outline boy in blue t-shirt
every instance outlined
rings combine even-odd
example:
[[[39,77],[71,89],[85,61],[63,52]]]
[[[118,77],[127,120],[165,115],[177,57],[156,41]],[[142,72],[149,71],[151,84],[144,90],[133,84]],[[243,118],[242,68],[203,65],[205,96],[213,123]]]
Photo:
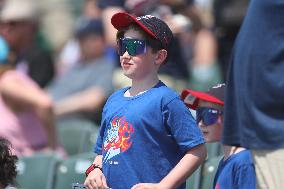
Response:
[[[190,89],[183,90],[181,96],[187,106],[192,109],[196,110],[196,119],[197,123],[203,134],[206,142],[215,142],[221,140],[222,130],[223,114],[224,98],[224,94],[225,84],[219,84],[210,88],[208,92],[204,92],[189,90]],[[228,189],[232,188],[237,189],[256,189],[256,179],[254,165],[252,156],[250,151],[236,144],[235,146],[231,146],[223,145],[224,156],[220,162],[214,179],[213,189]]]
[[[162,20],[150,15],[141,16],[136,18],[129,14],[125,13],[118,13],[113,15],[111,22],[114,27],[118,30],[117,34],[118,52],[120,56],[120,63],[125,76],[132,80],[132,86],[119,90],[109,97],[105,105],[102,116],[101,128],[95,149],[97,155],[93,164],[87,169],[86,173],[87,177],[84,184],[89,189],[99,188],[126,189],[184,189],[186,180],[204,160],[206,156],[206,152],[204,144],[204,139],[191,114],[182,101],[177,93],[170,89],[162,82],[158,79],[158,71],[160,66],[167,61],[169,51],[169,47],[173,38],[173,34],[169,28]]]

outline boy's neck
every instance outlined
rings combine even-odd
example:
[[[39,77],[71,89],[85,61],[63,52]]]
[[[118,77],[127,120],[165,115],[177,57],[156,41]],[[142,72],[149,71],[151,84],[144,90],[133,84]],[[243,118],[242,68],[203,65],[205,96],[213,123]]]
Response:
[[[154,77],[152,78],[141,80],[132,80],[132,84],[131,88],[127,91],[129,94],[129,96],[135,96],[144,92],[145,92],[156,85],[159,81],[158,77]]]
[[[242,147],[232,146],[223,145],[224,155],[224,160],[227,160],[230,156],[238,153],[246,149]]]

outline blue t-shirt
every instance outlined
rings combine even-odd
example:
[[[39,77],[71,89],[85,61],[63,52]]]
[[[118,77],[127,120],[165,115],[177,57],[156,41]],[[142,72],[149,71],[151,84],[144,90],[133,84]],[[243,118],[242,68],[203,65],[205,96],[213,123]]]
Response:
[[[213,188],[216,189],[255,189],[256,187],[256,179],[254,165],[250,150],[245,150],[231,156],[226,160],[225,161],[222,159],[219,164],[214,180],[214,184]]]
[[[226,87],[225,96],[223,143],[229,145],[234,145],[239,144],[249,149],[273,149],[284,148],[284,52],[284,0],[251,0],[249,8],[238,36],[235,45],[231,59]]]
[[[103,155],[103,172],[107,179],[108,186],[114,189],[129,189],[134,185],[138,183],[157,183],[161,181],[180,160],[188,150],[196,146],[204,143],[203,136],[190,112],[186,107],[177,94],[166,86],[160,81],[156,86],[141,94],[134,97],[124,97],[124,93],[130,88],[125,88],[114,93],[108,100],[104,108],[103,113],[100,133],[96,144],[95,152]],[[184,189],[185,183],[179,188]]]

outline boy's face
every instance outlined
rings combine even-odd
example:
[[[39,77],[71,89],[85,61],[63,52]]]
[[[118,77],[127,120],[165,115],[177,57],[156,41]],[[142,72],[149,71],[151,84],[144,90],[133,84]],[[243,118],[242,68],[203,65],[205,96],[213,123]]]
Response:
[[[201,100],[199,100],[199,102],[196,113],[197,113],[197,123],[203,134],[206,142],[215,142],[220,141],[221,137],[222,127],[222,116],[220,113],[221,109],[222,111],[222,106],[216,104]]]
[[[133,56],[129,55],[128,51],[126,50],[122,56],[120,56],[120,60],[121,66],[125,75],[131,79],[134,80],[138,80],[136,81],[142,80],[148,77],[151,77],[156,74],[159,67],[159,61],[157,64],[157,54],[160,52],[154,53],[153,54],[151,47],[147,46],[146,45],[146,49],[145,53],[142,53],[137,55],[133,55]],[[133,39],[144,40],[143,36],[137,31],[132,29],[125,31],[124,38],[127,39]]]

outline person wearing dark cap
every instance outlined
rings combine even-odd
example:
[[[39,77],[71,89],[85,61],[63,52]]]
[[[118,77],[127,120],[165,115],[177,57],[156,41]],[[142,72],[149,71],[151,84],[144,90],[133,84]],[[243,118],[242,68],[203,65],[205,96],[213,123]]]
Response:
[[[103,25],[100,19],[92,19],[87,18],[82,19],[75,32],[75,36],[78,41],[81,55],[79,62],[74,65],[67,71],[63,74],[55,79],[47,89],[48,92],[55,103],[55,113],[58,119],[58,123],[63,124],[70,120],[79,121],[98,122],[103,105],[108,97],[113,91],[112,80],[114,64],[106,55],[105,50],[106,50]]]
[[[225,84],[217,84],[209,89],[207,92],[195,91],[188,89],[182,90],[181,96],[185,103],[187,107],[196,110],[196,120],[199,127],[203,134],[205,139],[208,143],[220,141],[222,136],[223,118],[224,94]],[[224,156],[219,163],[219,164],[214,180],[213,189],[227,189],[231,188],[240,189],[256,189],[256,179],[254,165],[252,156],[250,151],[244,148],[237,145],[235,146],[222,145],[224,153]]]
[[[95,148],[96,157],[93,163],[86,171],[87,177],[84,184],[88,189],[100,188],[129,189],[139,189],[143,188],[152,189],[184,189],[186,180],[204,160],[206,156],[205,141],[193,117],[180,98],[178,94],[166,86],[163,82],[159,80],[157,73],[161,64],[166,63],[169,52],[169,49],[173,36],[172,32],[166,24],[161,20],[153,16],[149,15],[142,16],[137,18],[129,14],[120,12],[113,15],[111,21],[112,25],[118,30],[117,35],[118,54],[120,55],[120,62],[125,76],[132,80],[132,85],[117,91],[109,98],[104,108],[103,113],[100,131]]]

